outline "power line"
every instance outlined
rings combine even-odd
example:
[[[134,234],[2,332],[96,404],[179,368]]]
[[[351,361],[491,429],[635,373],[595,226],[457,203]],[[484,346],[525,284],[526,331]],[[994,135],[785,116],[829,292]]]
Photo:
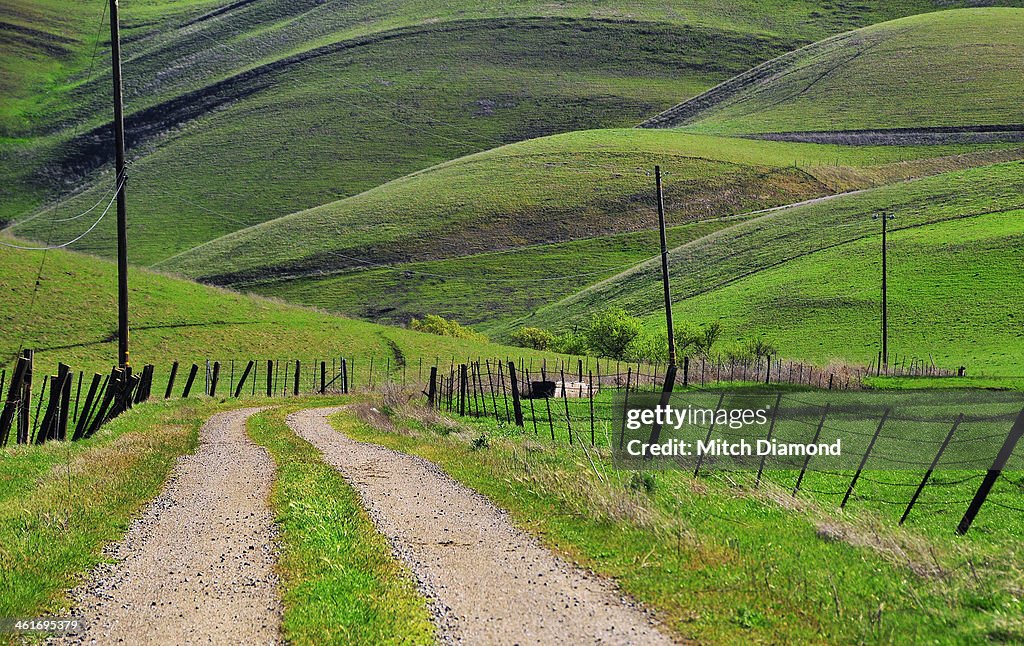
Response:
[[[105,217],[113,204],[117,198],[118,193],[124,184],[125,178],[122,179],[106,207],[95,222],[84,232],[78,236],[64,243],[57,245],[50,245],[39,247],[31,247],[12,244],[0,241],[0,246],[27,251],[45,251],[65,248],[81,240],[95,229]]]

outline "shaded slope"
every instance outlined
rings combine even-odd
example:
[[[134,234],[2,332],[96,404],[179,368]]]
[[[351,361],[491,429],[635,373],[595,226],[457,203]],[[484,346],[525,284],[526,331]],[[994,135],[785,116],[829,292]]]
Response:
[[[804,169],[809,166],[832,164],[838,159],[851,166],[867,166],[908,156],[941,154],[942,149],[863,149],[729,139],[633,129],[579,132],[534,140],[472,155],[408,176],[350,198],[285,217],[225,237],[158,265],[218,284],[244,285],[325,273],[360,266],[359,258],[385,263],[438,259],[545,242],[558,242],[654,227],[657,221],[651,206],[653,165],[661,164],[670,179],[668,197],[671,223],[677,224],[693,218],[736,213],[828,194],[837,190]]]
[[[129,137],[136,145],[129,192],[132,209],[132,261],[148,264],[245,226],[352,195],[418,169],[518,139],[595,126],[626,126],[672,102],[679,93],[695,93],[721,76],[756,61],[769,41],[724,33],[643,24],[553,19],[549,20],[464,22],[409,29],[324,47],[246,72],[129,116]],[[5,151],[6,193],[20,196],[26,184],[41,192],[89,174],[106,161],[109,131],[99,125],[68,146],[9,145]],[[91,191],[61,204],[59,214],[43,211],[15,231],[20,235],[46,240],[54,220],[88,208],[109,185],[102,178]],[[112,228],[103,228],[87,249],[108,254],[112,248]],[[74,233],[76,224],[56,224],[54,239]],[[0,213],[0,219],[14,219],[15,213]]]
[[[979,126],[1019,126],[1024,123],[1024,102],[1019,80],[1024,74],[1024,9],[986,8],[937,12],[876,25],[833,37],[758,66],[643,123],[644,127],[672,127],[690,125],[703,131],[748,134],[864,130],[952,128]]]

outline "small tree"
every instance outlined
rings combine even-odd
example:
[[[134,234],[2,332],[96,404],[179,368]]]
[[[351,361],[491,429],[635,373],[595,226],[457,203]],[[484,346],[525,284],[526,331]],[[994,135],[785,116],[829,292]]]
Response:
[[[588,344],[586,338],[581,334],[574,332],[567,332],[560,335],[553,340],[549,349],[561,354],[578,355],[583,355],[587,353],[588,349]]]
[[[697,354],[710,357],[712,350],[718,341],[721,335],[721,325],[718,321],[714,321],[702,327],[699,335],[694,344],[694,348]]]
[[[552,347],[556,337],[549,331],[535,327],[522,327],[511,334],[511,342],[515,345],[521,347],[539,350],[546,350]]]
[[[594,317],[584,334],[588,347],[599,356],[617,359],[625,358],[628,349],[635,339],[640,336],[643,330],[640,319],[631,316],[621,309],[612,309],[599,314]]]

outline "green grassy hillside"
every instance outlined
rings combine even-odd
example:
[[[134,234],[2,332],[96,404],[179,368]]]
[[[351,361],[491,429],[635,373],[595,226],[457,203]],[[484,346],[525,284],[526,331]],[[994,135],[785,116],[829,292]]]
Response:
[[[356,370],[364,377],[370,355],[397,367],[400,355],[411,367],[436,357],[504,356],[510,352],[534,354],[524,350],[433,335],[357,321],[270,300],[249,297],[141,270],[130,271],[131,343],[133,364],[157,363],[165,376],[170,362],[263,358],[308,359],[345,355],[360,357]],[[66,251],[49,251],[36,294],[34,286],[41,259],[39,254],[14,251],[0,246],[0,288],[4,304],[0,319],[0,367],[8,367],[21,348],[36,348],[40,371],[54,370],[60,360],[79,370],[108,370],[116,361],[116,266],[108,261]]]
[[[808,356],[822,361],[838,358],[867,362],[877,353],[878,251],[880,224],[871,215],[881,212],[892,214],[894,287],[893,294],[903,308],[894,329],[894,349],[923,358],[930,354],[948,364],[968,364],[976,371],[1022,373],[1015,361],[1024,351],[1018,318],[1019,254],[1024,163],[1015,162],[942,174],[778,211],[739,223],[671,250],[672,293],[681,321],[704,322],[720,318],[726,338],[733,339],[763,334],[776,342],[784,356]],[[563,329],[612,304],[647,317],[653,327],[663,319],[659,264],[651,260],[507,325],[506,332],[521,324]]]
[[[686,125],[703,132],[730,133],[778,133],[828,131],[979,127],[1014,126],[1024,130],[1024,107],[1018,81],[1024,73],[1024,9],[982,8],[932,13],[875,25],[828,39],[763,64],[644,123],[649,127],[668,127]]]
[[[436,163],[512,141],[574,129],[631,125],[775,55],[844,29],[938,8],[934,2],[919,0],[824,6],[809,2],[631,3],[603,0],[593,3],[445,3],[368,1],[348,4],[262,0],[215,6],[206,2],[169,3],[150,0],[121,8],[125,27],[125,78],[130,154],[137,162],[132,172],[134,263],[150,263],[240,228],[347,196]],[[0,112],[4,137],[0,144],[0,224],[28,220],[14,230],[18,235],[44,240],[73,236],[74,226],[58,221],[88,208],[111,182],[102,174],[109,157],[109,80],[102,28],[99,63],[91,80],[85,78],[99,5],[77,4],[65,13],[47,2],[38,13],[10,6],[12,21],[67,37],[66,52],[53,57],[45,42],[28,39],[26,59],[45,61],[37,70],[16,60],[3,64],[26,76],[9,82],[23,98]],[[112,237],[103,225],[89,250],[109,255]],[[21,34],[20,27],[0,27],[0,34]]]
[[[1019,305],[1024,299],[1024,283],[1018,279],[1024,262],[1024,210],[1015,210],[899,230],[889,238],[889,349],[896,362],[931,358],[944,367],[967,366],[971,374],[985,373],[997,376],[1024,374],[1024,316]],[[687,321],[721,320],[725,335],[731,339],[749,339],[759,336],[773,340],[789,354],[824,363],[836,357],[836,348],[842,349],[842,358],[869,363],[879,343],[880,269],[879,236],[871,236],[822,250],[742,278],[719,289],[684,300],[674,310],[676,316]],[[651,315],[649,325],[664,327],[663,319]]]
[[[534,140],[463,158],[395,181],[362,194],[232,234],[157,265],[211,283],[249,289],[356,315],[402,321],[436,310],[470,322],[491,323],[525,313],[551,299],[563,297],[657,252],[651,233],[657,226],[652,169],[659,163],[665,172],[667,214],[671,225],[748,212],[958,167],[1020,157],[1019,149],[948,147],[850,147],[758,141],[631,129],[581,132]],[[681,242],[711,230],[702,226],[678,232]]]

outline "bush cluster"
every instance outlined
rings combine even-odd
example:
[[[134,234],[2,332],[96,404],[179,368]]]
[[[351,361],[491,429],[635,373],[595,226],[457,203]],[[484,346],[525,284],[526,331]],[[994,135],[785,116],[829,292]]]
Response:
[[[453,320],[446,319],[438,315],[428,314],[422,319],[411,319],[409,326],[412,330],[443,336],[466,339],[484,343],[488,342],[488,337],[459,324]]]
[[[595,314],[585,327],[558,335],[538,327],[522,327],[511,335],[513,345],[539,350],[547,350],[570,355],[591,355],[619,360],[636,360],[652,362],[665,362],[668,357],[668,340],[664,332],[655,332],[645,329],[642,320],[617,307]],[[678,357],[711,357],[717,355],[740,361],[773,355],[777,350],[771,343],[759,337],[727,344],[722,342],[722,329],[718,320],[701,325],[688,323],[675,325],[674,334]]]

